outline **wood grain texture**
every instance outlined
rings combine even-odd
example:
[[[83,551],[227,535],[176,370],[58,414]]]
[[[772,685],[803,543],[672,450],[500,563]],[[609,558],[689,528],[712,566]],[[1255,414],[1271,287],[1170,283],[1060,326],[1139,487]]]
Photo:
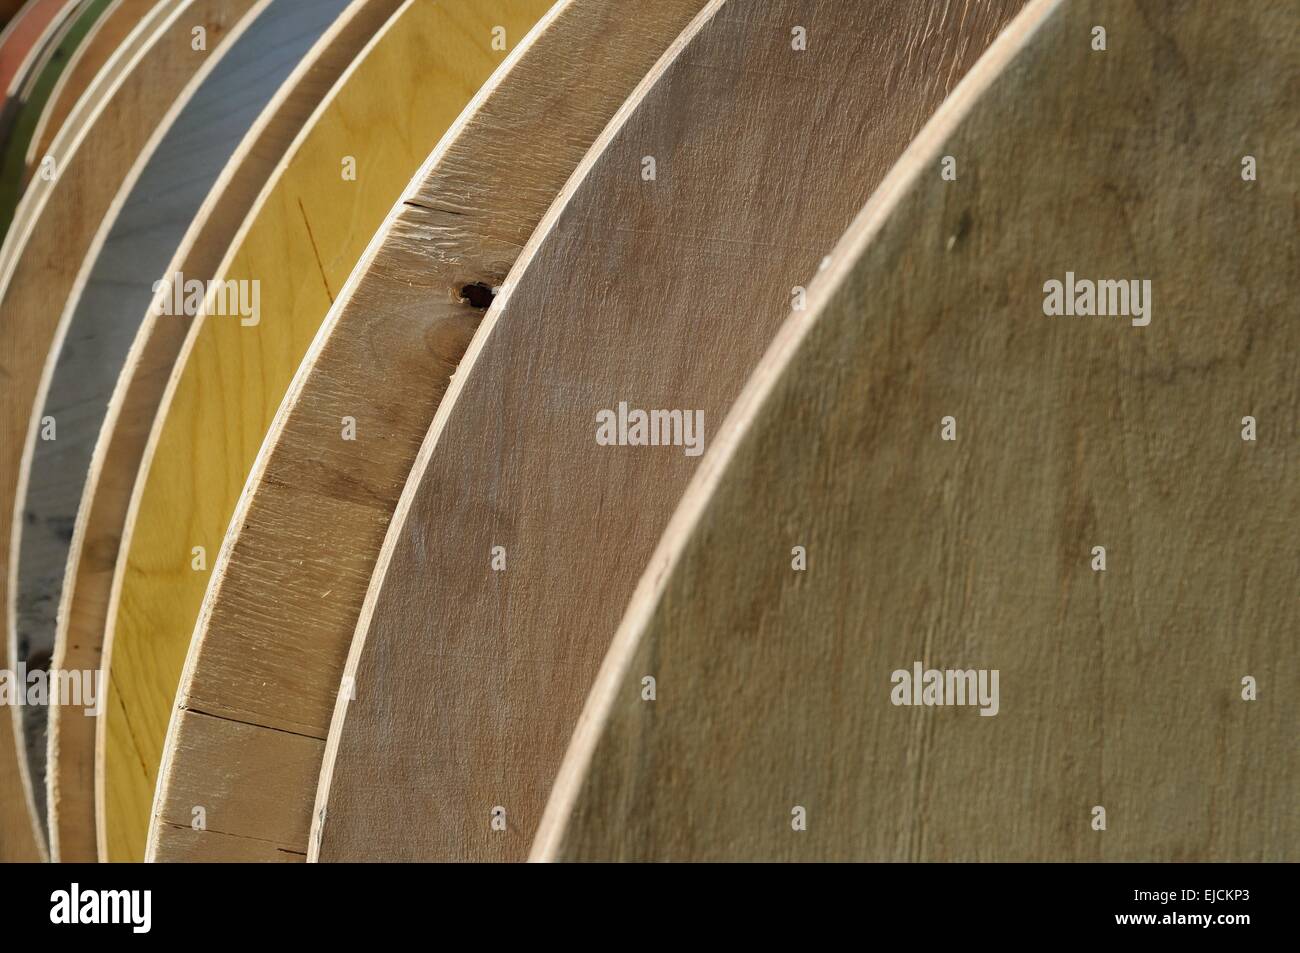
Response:
[[[98,115],[106,99],[114,93],[122,76],[133,63],[140,49],[152,41],[181,0],[160,0],[122,41],[63,121],[58,135],[51,139],[36,168],[30,171],[8,230],[22,234],[32,214],[44,206],[44,195],[52,189],[57,176],[40,171],[40,163],[47,159],[55,163],[55,168],[61,168],[67,152],[80,142],[82,128]],[[7,243],[0,250],[0,270],[6,267],[5,257],[11,250],[16,253],[21,250],[21,245],[13,246]]]
[[[702,409],[707,429],[723,415],[789,308],[792,287],[803,285],[914,133],[1005,21],[1010,4],[948,5],[727,2],[701,17],[647,77],[558,200],[478,331],[426,438],[380,557],[348,663],[356,699],[339,698],[318,802],[314,848],[320,859],[523,859],[586,694],[636,580],[696,464],[682,447],[602,447],[595,444],[595,414],[626,400],[638,407]],[[505,808],[508,831],[492,831],[491,811]],[[506,570],[492,570],[492,549],[505,547]],[[794,27],[806,29],[807,49],[794,49]],[[643,179],[645,156],[656,160],[656,179]]]
[[[31,42],[24,52],[22,59],[15,64],[7,86],[3,88],[4,99],[0,109],[0,143],[7,146],[14,134],[18,116],[21,112],[25,96],[32,80],[44,67],[48,54],[66,28],[69,18],[78,8],[80,0],[33,0],[15,31],[15,41],[25,42],[25,35],[30,35]],[[4,48],[7,44],[0,43],[0,72],[10,64],[5,63]]]
[[[39,54],[42,43],[50,29],[55,27],[71,0],[31,0],[20,12],[0,36],[0,92],[5,98],[6,107],[11,96],[15,93],[27,70]]]
[[[348,0],[265,0],[239,22],[178,97],[123,184],[116,208],[105,216],[65,306],[37,400],[18,488],[23,514],[14,524],[11,556],[17,568],[15,595],[19,655],[31,669],[48,667],[54,650],[56,614],[79,502],[82,498],[93,449],[115,384],[161,278],[180,241],[230,157],[261,112],[302,57],[345,6]],[[38,808],[44,816],[47,706],[24,709],[28,762],[35,780]],[[43,439],[42,428],[56,426],[57,439]]]
[[[75,16],[65,17],[64,25],[50,41],[16,97],[16,110],[11,129],[0,151],[0,235],[7,231],[26,179],[26,154],[50,96],[74,54],[108,6],[109,0],[90,0],[77,8]]]
[[[95,21],[83,42],[79,44],[55,83],[31,137],[26,158],[28,177],[49,149],[51,143],[82,97],[96,81],[101,72],[134,34],[136,28],[162,6],[157,0],[112,0],[108,7]]]
[[[176,5],[165,27],[135,57],[87,122],[75,131],[76,141],[67,147],[60,172],[52,187],[24,198],[38,203],[20,229],[12,229],[6,237],[0,281],[0,371],[8,385],[0,391],[0,488],[0,540],[10,536],[21,453],[45,358],[58,323],[50,317],[51,303],[66,301],[83,257],[134,160],[179,91],[203,63],[228,28],[250,4],[252,0],[193,0]],[[25,758],[17,759],[17,771],[8,770],[10,750],[0,751],[0,811],[11,811],[24,800],[29,811],[35,807]],[[0,603],[6,606],[7,656],[11,663],[18,658],[11,592],[13,582],[8,547],[0,545]],[[202,52],[191,49],[191,28],[200,24],[206,28],[209,50]],[[0,732],[7,739],[20,723],[17,705]],[[9,796],[9,785],[19,781],[24,792],[19,802]],[[8,835],[0,843],[0,856],[8,856]]]
[[[204,601],[168,736],[148,858],[235,860],[248,851],[232,834],[256,838],[291,858],[305,855],[324,743],[358,613],[389,518],[437,405],[483,312],[461,294],[467,285],[499,286],[546,210],[618,107],[700,8],[704,0],[675,0],[657,5],[652,15],[632,17],[612,0],[567,0],[552,9],[430,157],[389,216],[336,301],[289,389],[235,512]],[[191,830],[192,805],[202,802],[219,836]],[[342,440],[341,420],[350,415],[358,422],[355,440]]]
[[[191,323],[182,316],[158,314],[151,301],[109,404],[95,448],[73,532],[57,621],[54,660],[56,670],[99,669],[112,577],[131,494],[149,434],[170,373]],[[182,274],[201,280],[211,279],[259,194],[301,129],[349,66],[399,6],[403,0],[353,0],[329,30],[306,55],[246,135],[191,222],[169,265],[160,274]],[[93,861],[97,855],[94,803],[95,718],[86,718],[82,707],[65,702],[51,711],[48,762],[51,853],[56,860]]]
[[[350,71],[278,169],[217,274],[222,281],[260,282],[260,320],[245,326],[237,315],[196,319],[155,421],[132,501],[115,576],[105,648],[107,699],[97,746],[104,774],[97,781],[101,860],[142,858],[155,781],[167,726],[209,572],[193,570],[193,547],[202,546],[210,569],[257,452],[290,381],[334,299],[385,216],[423,160],[506,54],[492,49],[493,27],[503,26],[509,43],[516,43],[549,5],[545,0],[462,0],[407,5]],[[345,157],[355,158],[356,180],[343,177]]]
[[[1297,859],[1294,628],[1297,607],[1296,354],[1296,155],[1300,22],[1293,4],[1034,3],[923,133],[838,247],[804,314],[793,314],[734,410],[648,567],[589,701],[537,839],[536,859],[761,859],[1197,861]],[[924,667],[999,670],[1000,712],[891,705],[891,673]],[[1146,327],[1122,317],[1047,316],[1044,283],[1076,276],[1150,280]],[[1259,159],[1259,181],[1242,181],[1244,149]],[[657,677],[657,701],[640,701],[642,676]],[[807,546],[807,570],[791,571],[792,546]],[[1244,415],[1258,417],[1258,441],[1241,439]],[[1242,677],[1258,679],[1258,701],[1242,700]],[[956,417],[956,441],[941,440],[942,417]],[[957,159],[956,181],[940,178],[943,156]],[[1093,571],[1094,545],[1107,547],[1106,571]],[[806,831],[792,830],[793,806],[806,807]],[[1091,49],[1095,25],[1107,29],[1107,50]],[[1094,805],[1107,810],[1105,831],[1092,829]]]

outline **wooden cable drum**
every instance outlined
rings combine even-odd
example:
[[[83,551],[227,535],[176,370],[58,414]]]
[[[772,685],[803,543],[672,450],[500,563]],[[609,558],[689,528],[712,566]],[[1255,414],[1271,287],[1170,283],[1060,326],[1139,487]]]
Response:
[[[30,191],[19,206],[35,203],[21,226],[6,235],[0,282],[0,372],[7,382],[0,395],[0,498],[13,501],[30,416],[57,323],[49,317],[53,306],[56,314],[74,286],[81,261],[136,157],[175,98],[242,13],[251,5],[251,0],[194,0],[178,4],[150,43],[140,49],[93,114],[79,128],[66,130],[75,141],[54,148],[63,158],[57,177],[47,190]],[[34,797],[25,758],[19,758],[12,732],[21,726],[20,706],[14,705],[11,718],[0,719],[0,857],[32,856],[20,830],[34,827],[28,818],[20,825],[10,821],[23,812],[34,813]],[[0,603],[6,606],[7,656],[13,670],[19,657],[13,605],[9,592],[14,582],[8,546],[0,546]],[[13,507],[0,507],[0,539],[10,538]],[[207,51],[192,49],[193,28],[206,30]]]
[[[151,302],[108,407],[89,467],[84,494],[78,509],[57,618],[54,667],[58,671],[98,669],[114,565],[136,474],[169,375],[184,342],[190,322]],[[196,215],[162,276],[181,274],[199,281],[211,280],[260,191],[308,119],[347,68],[399,6],[402,0],[354,0],[304,58],[242,141]],[[94,807],[95,719],[85,717],[83,706],[64,700],[50,712],[48,765],[51,854],[62,860],[95,860],[97,853]],[[157,293],[170,299],[170,282]]]
[[[239,860],[251,851],[296,858],[305,855],[324,742],[367,582],[403,483],[445,388],[492,294],[588,148],[648,70],[704,4],[704,0],[660,2],[649,15],[631,17],[616,0],[564,0],[548,13],[438,146],[390,214],[334,304],[294,379],[255,464],[214,567],[170,725],[147,859]],[[193,806],[204,805],[209,830],[193,830]]]
[[[42,60],[34,68],[18,98],[17,111],[7,139],[0,153],[0,236],[8,229],[27,174],[27,153],[37,126],[52,93],[74,54],[108,6],[109,0],[90,0],[79,9],[76,16],[69,17],[56,41],[50,42]]]
[[[183,90],[140,154],[113,207],[103,220],[63,311],[36,401],[18,485],[22,514],[14,523],[11,558],[16,568],[15,602],[19,657],[30,670],[48,668],[55,644],[55,618],[78,506],[107,404],[137,332],[180,241],[237,145],[294,67],[345,6],[348,0],[266,0],[242,20]],[[44,814],[47,706],[24,708],[26,742],[39,813]]]
[[[1015,3],[952,4],[935,11],[909,3],[717,2],[696,19],[636,90],[557,199],[481,324],[435,416],[392,521],[345,669],[355,691],[341,694],[330,733],[310,844],[316,859],[524,859],[578,714],[636,581],[698,460],[696,418],[719,422],[807,280],[915,133],[1007,21]],[[600,422],[620,407],[677,409],[677,446],[600,446]]]
[[[1250,861],[1293,859],[1297,839],[1294,674],[1297,488],[1295,276],[1300,272],[1294,217],[1300,120],[1291,108],[1300,67],[1300,19],[1289,4],[1169,5],[1156,16],[1128,0],[1082,4],[1034,1],[921,134],[838,247],[801,313],[793,313],[746,388],[651,559],[588,701],[532,854],[542,860],[748,859]]]
[[[81,97],[92,85],[101,71],[127,43],[137,26],[162,5],[156,0],[113,0],[94,21],[84,39],[77,47],[56,80],[30,138],[26,162],[29,176],[49,150],[50,144]]]
[[[209,572],[250,469],[286,389],[335,297],[411,176],[508,51],[550,5],[542,0],[445,0],[406,4],[356,62],[301,134],[267,185],[217,273],[215,286],[193,326],[160,407],[132,499],[113,583],[104,652],[107,701],[98,733],[97,812],[101,860],[142,859],[164,737]],[[243,305],[233,304],[225,288],[238,289]]]

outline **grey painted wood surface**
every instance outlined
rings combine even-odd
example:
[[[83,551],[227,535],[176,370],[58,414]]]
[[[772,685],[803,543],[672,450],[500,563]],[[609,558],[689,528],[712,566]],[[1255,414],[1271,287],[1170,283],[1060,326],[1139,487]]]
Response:
[[[16,605],[19,656],[32,668],[47,667],[54,642],[55,619],[74,522],[94,446],[108,402],[159,280],[193,217],[246,132],[305,53],[346,5],[346,0],[273,0],[236,41],[200,84],[156,146],[115,218],[102,227],[103,242],[82,267],[90,269],[81,293],[67,303],[72,312],[48,382],[40,415],[54,420],[55,440],[44,440],[36,429],[21,523],[15,526],[18,583]],[[44,777],[46,707],[24,709],[24,738],[33,777]],[[44,816],[44,785],[36,786],[38,806]]]

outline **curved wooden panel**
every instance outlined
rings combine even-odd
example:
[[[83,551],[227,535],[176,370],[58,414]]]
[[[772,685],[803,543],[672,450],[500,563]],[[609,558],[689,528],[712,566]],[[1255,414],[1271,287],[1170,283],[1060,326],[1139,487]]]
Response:
[[[158,0],[112,0],[107,9],[98,17],[59,75],[30,139],[26,160],[29,175],[48,151],[52,142],[83,94],[87,92],[100,73],[138,27],[162,5]]]
[[[82,496],[92,452],[113,388],[159,281],[191,221],[238,144],[296,64],[340,12],[347,0],[265,0],[235,27],[181,94],[140,154],[113,208],[103,220],[63,312],[36,403],[17,489],[23,516],[14,523],[11,558],[16,566],[15,605],[20,658],[31,670],[48,668],[54,649],[56,615],[77,509]],[[44,814],[47,707],[24,709],[28,762],[35,780],[38,808]],[[43,439],[53,427],[57,439]]]
[[[0,112],[0,141],[7,149],[16,131],[17,121],[33,81],[46,66],[48,56],[66,31],[69,21],[79,6],[79,0],[34,0],[15,32],[20,36],[30,28],[39,25],[39,29],[32,37],[32,41],[3,91],[4,99]],[[4,44],[0,44],[0,68],[4,67]]]
[[[115,577],[105,647],[107,699],[97,746],[104,776],[97,779],[101,859],[139,859],[143,856],[154,783],[175,694],[209,573],[249,470],[287,386],[333,301],[371,237],[420,164],[506,53],[492,48],[494,27],[502,27],[509,42],[516,43],[549,5],[545,0],[461,0],[408,5],[349,73],[294,146],[217,274],[222,282],[242,282],[247,304],[257,287],[258,313],[196,319],[154,426],[133,497]],[[202,561],[195,563],[194,547],[203,547]]]
[[[0,93],[5,97],[4,108],[8,112],[9,102],[28,69],[39,54],[43,42],[51,29],[56,28],[60,18],[71,0],[30,0],[0,36]],[[4,122],[2,129],[7,132],[8,123]]]
[[[90,86],[76,103],[61,125],[60,132],[50,142],[40,158],[54,161],[57,168],[61,168],[69,152],[82,139],[80,130],[98,114],[104,103],[116,90],[119,82],[134,61],[141,48],[153,41],[163,27],[169,15],[175,12],[182,0],[161,0],[121,43]],[[21,193],[21,198],[14,210],[9,232],[22,234],[31,215],[43,206],[44,197],[53,187],[53,177],[46,174],[31,175],[37,170],[29,170],[29,178]],[[5,256],[21,251],[21,245],[6,243],[0,250],[0,272],[5,268]]]
[[[132,273],[147,262],[150,243],[167,241],[166,216],[197,206],[203,195],[202,177],[213,178],[212,154],[234,130],[222,121],[220,107],[232,92],[229,70],[221,71],[227,87],[221,99],[194,102],[195,90],[203,91],[213,69],[231,46],[228,41],[213,53],[176,98],[137,157],[93,237],[62,311],[35,399],[18,478],[11,543],[13,621],[17,661],[31,671],[49,670],[53,647],[55,609],[80,488],[101,410],[122,361],[113,354],[129,345],[130,329],[113,304],[130,299],[133,286],[143,284],[145,302],[135,309],[136,321],[148,302],[150,285],[160,272]],[[48,705],[19,709],[37,814],[44,827],[46,813],[44,772]],[[229,41],[243,27],[241,22],[226,36]]]
[[[136,57],[88,122],[76,131],[76,141],[68,146],[60,173],[50,188],[24,198],[38,203],[20,229],[12,229],[6,237],[0,284],[0,372],[7,380],[0,397],[0,499],[14,500],[21,452],[45,357],[58,323],[49,317],[52,302],[64,302],[75,280],[78,267],[131,164],[178,92],[208,57],[191,49],[191,28],[201,24],[207,31],[209,52],[252,0],[193,0],[178,6],[158,35]],[[34,809],[25,758],[17,758],[17,771],[9,770],[8,751],[0,751],[0,811],[10,811],[21,802]],[[0,600],[6,608],[7,652],[11,662],[19,657],[9,590],[13,584],[8,546],[0,546]],[[16,705],[11,718],[2,718],[0,746],[8,747],[21,718]],[[0,507],[0,539],[10,537],[13,507]],[[17,801],[8,795],[9,786],[20,780],[24,792]]]
[[[8,229],[26,177],[26,153],[49,98],[71,58],[108,5],[109,0],[90,0],[73,16],[67,17],[57,36],[51,39],[16,98],[12,127],[0,153],[0,236]]]
[[[169,732],[148,858],[226,860],[244,856],[236,834],[300,855],[305,854],[325,738],[361,602],[391,513],[434,412],[484,309],[463,294],[466,286],[498,287],[547,209],[618,107],[702,6],[705,0],[660,2],[649,15],[631,17],[616,0],[564,0],[548,14],[433,153],[384,224],[333,306],[295,378],[266,439],[228,530],[200,616]],[[191,829],[192,807],[202,803],[218,837]],[[341,439],[344,417],[356,420],[355,439]]]
[[[57,618],[54,665],[58,671],[99,669],[113,571],[131,493],[149,432],[170,373],[190,326],[183,317],[163,314],[151,302],[109,404],[90,464],[83,498],[78,509]],[[308,53],[243,140],[190,225],[169,265],[158,274],[183,274],[202,281],[211,279],[267,179],[329,90],[398,7],[403,0],[353,0],[331,28]],[[55,860],[92,861],[97,855],[94,810],[94,719],[85,717],[84,707],[66,700],[51,711],[48,763],[51,851]]]
[[[1127,2],[1035,4],[927,128],[837,249],[804,314],[792,315],[738,404],[647,569],[594,689],[537,838],[536,859],[1215,860],[1295,859],[1294,656],[1297,490],[1294,282],[1300,263],[1293,237],[1300,127],[1287,109],[1300,68],[1300,22],[1284,4],[1150,8]],[[1052,316],[1049,283],[1123,280],[1125,313],[1102,317]],[[946,710],[964,694],[945,671],[972,672],[979,698]],[[1259,181],[1242,181],[1242,144],[1258,158]],[[1240,438],[1245,415],[1258,416],[1258,441]],[[1242,677],[1258,679],[1258,701],[1242,701]],[[657,701],[640,701],[644,676],[657,678]],[[806,546],[806,571],[792,571],[791,547]],[[1094,26],[1107,30],[1107,50],[1092,49]],[[945,155],[956,159],[956,180],[941,178]]]
[[[1005,21],[1009,4],[953,5],[934,17],[911,3],[723,3],[695,24],[640,87],[557,202],[477,333],[426,438],[381,555],[348,663],[357,698],[338,702],[315,820],[320,859],[523,859],[566,744],[619,615],[697,460],[686,447],[598,447],[595,415],[624,401],[720,420],[788,309],[793,287],[803,284],[917,129]],[[504,808],[507,831],[493,831],[492,812]]]
[[[24,4],[24,0],[0,0],[0,26],[7,28],[21,8]],[[3,32],[0,30],[0,42],[3,42]]]

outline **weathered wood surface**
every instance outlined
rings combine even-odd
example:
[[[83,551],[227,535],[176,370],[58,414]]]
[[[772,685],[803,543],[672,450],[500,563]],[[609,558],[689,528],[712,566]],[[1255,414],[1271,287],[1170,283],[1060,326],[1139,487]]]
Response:
[[[43,119],[51,97],[68,65],[109,5],[109,0],[89,0],[78,9],[75,16],[68,17],[57,37],[52,38],[19,94],[12,128],[0,152],[0,235],[7,230],[27,177],[27,154],[36,130]]]
[[[703,412],[706,442],[791,306],[792,289],[804,285],[906,145],[1019,4],[848,4],[836,2],[725,3],[711,6],[647,77],[558,200],[478,330],[429,431],[386,541],[347,665],[357,697],[336,709],[312,846],[321,859],[524,859],[578,714],[636,581],[699,458],[682,446],[598,446],[595,415],[619,405]],[[491,827],[495,809],[504,809],[506,831]]]
[[[336,301],[290,387],[235,512],[207,592],[169,731],[148,856],[157,859],[233,860],[248,854],[242,835],[298,856],[305,854],[326,736],[357,617],[386,528],[418,448],[484,308],[464,295],[466,285],[498,286],[581,158],[631,91],[702,6],[705,0],[671,0],[633,17],[615,0],[568,0],[555,6],[428,159],[388,218]],[[192,831],[192,805],[203,802],[213,831]],[[356,420],[355,439],[343,439],[343,418]]]
[[[494,28],[501,27],[509,44],[517,43],[549,5],[545,0],[421,0],[405,7],[355,64],[283,160],[218,271],[217,279],[259,297],[258,314],[199,314],[160,406],[132,499],[115,573],[104,650],[107,703],[98,733],[97,812],[101,859],[142,859],[163,744],[188,648],[212,566],[254,459],[292,378],[339,290],[413,174],[507,52],[493,49]]]
[[[29,177],[47,152],[53,140],[84,94],[88,92],[106,66],[117,58],[119,51],[130,46],[130,39],[139,25],[149,20],[163,4],[156,0],[113,0],[95,20],[84,40],[76,49],[58,78],[32,134],[26,159]]]
[[[31,97],[42,89],[41,77],[46,73],[52,57],[59,48],[79,5],[71,0],[34,0],[0,41],[0,97],[0,238],[8,228],[22,182],[22,161],[27,139],[32,127],[31,110],[39,111],[40,103],[31,103]],[[14,166],[9,154],[17,152],[18,165]]]
[[[7,384],[0,391],[0,499],[13,501],[32,407],[57,323],[49,315],[67,299],[84,255],[136,157],[179,92],[219,44],[227,30],[251,4],[251,0],[192,0],[177,4],[165,25],[135,56],[85,123],[74,131],[75,141],[67,145],[59,174],[48,190],[30,191],[19,205],[35,204],[21,225],[6,234],[0,265],[0,372]],[[16,815],[35,810],[30,774],[13,736],[21,724],[20,706],[13,706],[11,716],[0,721],[0,857],[32,856],[22,830],[34,825]],[[10,593],[13,583],[8,546],[0,546],[0,605],[5,606],[6,652],[12,670],[23,653],[18,642]],[[206,52],[191,49],[191,28],[203,25],[209,38]],[[0,506],[0,539],[10,538],[14,508]]]
[[[1297,859],[1294,656],[1297,603],[1297,441],[1296,209],[1300,24],[1294,4],[1034,3],[925,130],[838,247],[802,314],[792,314],[717,439],[644,575],[585,710],[537,839],[535,859],[727,859],[1256,861]],[[895,704],[893,672],[932,669],[999,671],[998,711]],[[1049,316],[1046,282],[1082,278],[1150,281],[1142,316]],[[792,547],[806,547],[806,571],[792,570]],[[1245,154],[1258,160],[1258,180],[1243,180]],[[642,701],[644,677],[656,678],[657,700]],[[956,180],[941,178],[945,155],[956,159]],[[1257,680],[1258,700],[1243,700],[1245,677]],[[1257,420],[1256,440],[1243,440],[1244,416]],[[1106,29],[1107,49],[1093,50],[1094,27]]]
[[[52,134],[36,165],[28,170],[28,176],[8,229],[21,234],[27,226],[29,217],[44,206],[44,195],[52,189],[69,151],[76,148],[81,138],[80,130],[99,113],[106,99],[117,90],[120,79],[133,64],[140,49],[153,41],[182,0],[159,0],[120,42],[89,85],[61,121],[56,135]],[[0,250],[0,272],[6,267],[4,255],[22,250],[6,243]],[[54,162],[53,168],[45,168],[46,162]]]
[[[159,282],[188,227],[236,147],[300,59],[342,9],[348,0],[263,0],[232,31],[180,94],[129,172],[111,211],[104,217],[63,310],[37,398],[18,487],[22,518],[15,521],[11,544],[17,582],[14,593],[20,656],[30,669],[48,668],[54,651],[56,617],[78,505],[82,497],[92,453],[112,391]],[[23,709],[28,761],[33,777],[38,810],[44,821],[47,706]]]
[[[151,301],[105,414],[76,518],[58,613],[54,663],[56,670],[99,669],[113,570],[135,478],[166,383],[190,326],[185,317],[158,313]],[[180,273],[204,282],[212,277],[266,182],[308,119],[352,62],[400,5],[403,0],[353,0],[330,29],[306,55],[246,135],[194,217],[163,275]],[[48,762],[51,852],[56,859],[93,861],[97,854],[94,802],[95,719],[85,717],[83,707],[66,701],[51,711]]]

